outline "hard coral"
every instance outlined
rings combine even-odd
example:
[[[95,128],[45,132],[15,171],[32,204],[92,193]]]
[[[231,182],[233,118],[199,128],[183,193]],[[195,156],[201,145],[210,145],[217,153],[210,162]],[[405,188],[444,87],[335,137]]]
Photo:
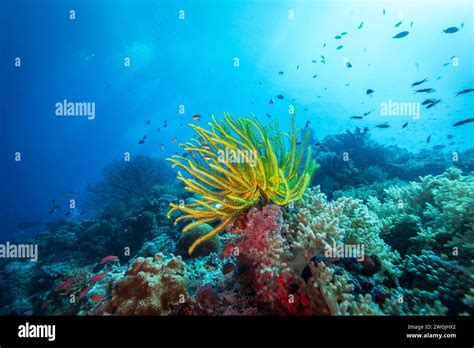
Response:
[[[294,116],[292,122],[291,133],[282,135],[277,124],[273,126],[262,126],[256,118],[237,117],[232,119],[229,113],[224,115],[224,120],[219,123],[213,115],[213,121],[209,123],[211,130],[207,130],[196,125],[190,125],[200,138],[179,145],[190,155],[186,157],[175,155],[168,160],[175,166],[184,169],[192,178],[187,178],[179,170],[178,178],[186,185],[186,189],[201,196],[192,203],[181,205],[171,204],[172,208],[168,215],[178,210],[187,213],[175,219],[175,224],[183,220],[193,220],[182,230],[185,232],[202,223],[220,222],[213,230],[196,240],[189,248],[189,254],[202,242],[218,233],[239,214],[262,200],[280,205],[299,200],[303,195],[317,166],[316,161],[311,159],[311,148],[307,146],[308,135],[304,139],[301,146],[297,145],[298,131],[294,125]],[[285,145],[284,135],[289,139],[289,149]],[[303,158],[306,151],[308,156],[303,164]]]
[[[159,253],[154,258],[137,258],[133,264],[127,271],[124,277],[112,286],[112,297],[103,308],[100,314],[113,315],[168,315],[171,311],[173,305],[178,303],[188,297],[188,280],[185,273],[184,264],[180,257],[175,257],[165,260],[163,254]]]

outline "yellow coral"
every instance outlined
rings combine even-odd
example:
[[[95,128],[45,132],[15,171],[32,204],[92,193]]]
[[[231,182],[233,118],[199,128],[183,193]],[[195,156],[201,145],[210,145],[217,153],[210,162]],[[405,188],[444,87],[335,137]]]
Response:
[[[282,206],[301,199],[317,166],[316,161],[311,158],[311,147],[307,148],[308,132],[301,144],[297,143],[298,131],[295,127],[293,114],[291,125],[291,133],[280,133],[278,124],[266,126],[260,124],[256,118],[238,117],[232,119],[229,113],[225,113],[223,121],[219,121],[213,116],[208,124],[211,129],[207,130],[194,124],[190,124],[199,137],[180,145],[190,155],[186,157],[175,155],[167,159],[176,167],[182,167],[190,176],[186,177],[178,170],[178,179],[184,183],[187,190],[201,196],[193,202],[185,205],[170,204],[172,207],[167,216],[178,210],[186,213],[175,220],[175,225],[182,220],[195,220],[185,225],[183,233],[202,223],[220,222],[213,230],[197,239],[190,247],[188,251],[190,255],[199,244],[217,234],[242,211],[262,200]],[[303,159],[306,146],[308,155],[303,166]],[[287,148],[285,138],[289,141],[289,149]]]

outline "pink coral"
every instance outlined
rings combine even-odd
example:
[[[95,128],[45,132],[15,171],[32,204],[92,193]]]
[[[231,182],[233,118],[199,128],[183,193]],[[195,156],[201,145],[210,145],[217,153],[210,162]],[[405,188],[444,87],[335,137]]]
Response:
[[[269,304],[272,307],[281,307],[283,302],[285,309],[288,301],[291,279],[290,272],[285,262],[288,251],[281,233],[282,219],[282,213],[280,207],[273,205],[267,205],[260,210],[254,207],[247,213],[245,227],[240,223],[235,223],[229,231],[240,234],[240,240],[235,244],[238,251],[238,259],[240,263],[249,268],[252,278],[253,285],[256,290],[258,299]]]

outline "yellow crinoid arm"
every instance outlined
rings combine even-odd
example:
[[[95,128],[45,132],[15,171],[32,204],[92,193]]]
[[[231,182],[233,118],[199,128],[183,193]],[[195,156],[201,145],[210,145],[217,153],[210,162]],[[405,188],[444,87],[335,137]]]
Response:
[[[316,161],[311,157],[311,152],[308,146],[308,134],[304,137],[301,146],[297,145],[298,129],[295,128],[295,118],[293,113],[290,133],[282,133],[277,123],[265,126],[260,123],[256,117],[231,117],[229,113],[224,113],[224,118],[219,120],[213,115],[208,129],[190,123],[190,127],[196,132],[197,137],[179,145],[188,153],[188,157],[175,155],[167,159],[176,167],[180,167],[177,177],[185,185],[185,189],[197,195],[193,202],[181,205],[172,204],[168,215],[169,219],[172,213],[179,211],[183,214],[175,219],[175,225],[183,221],[188,221],[182,232],[186,232],[203,223],[213,223],[217,224],[210,232],[196,239],[188,250],[190,254],[202,243],[222,231],[228,223],[245,210],[261,201],[282,205],[299,200],[306,190],[317,167]],[[225,158],[229,152],[238,158]],[[306,161],[302,162],[306,152]]]

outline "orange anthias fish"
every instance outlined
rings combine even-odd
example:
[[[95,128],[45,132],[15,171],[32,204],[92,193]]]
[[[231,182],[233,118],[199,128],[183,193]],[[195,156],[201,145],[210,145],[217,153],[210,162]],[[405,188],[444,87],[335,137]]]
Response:
[[[90,299],[96,302],[100,302],[105,299],[104,298],[102,295],[94,293],[89,296]]]
[[[97,275],[96,275],[92,277],[87,281],[91,283],[97,282],[103,279],[107,273],[102,273]]]
[[[227,244],[224,248],[220,256],[220,258],[221,260],[228,257],[233,253],[234,249],[234,245],[232,244]]]
[[[200,120],[201,118],[201,116],[197,114],[192,116],[192,120]]]
[[[88,292],[92,287],[93,286],[89,286],[87,287],[79,293],[79,294],[77,298],[79,300],[86,296],[86,295]]]
[[[63,289],[66,290],[66,293],[69,293],[73,284],[77,278],[75,277],[74,277],[67,280],[58,287],[59,289]]]
[[[119,257],[115,256],[108,256],[99,261],[99,264],[102,264],[116,260]]]

